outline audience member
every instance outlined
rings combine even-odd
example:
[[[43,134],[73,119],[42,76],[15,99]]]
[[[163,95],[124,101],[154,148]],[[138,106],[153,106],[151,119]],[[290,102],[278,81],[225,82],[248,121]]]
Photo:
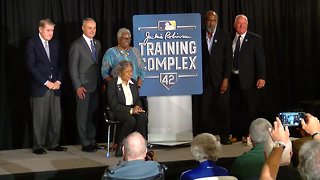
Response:
[[[101,179],[103,180],[112,179],[120,179],[124,180],[126,179],[130,180],[137,179],[141,180],[142,179],[164,179],[164,173],[162,168],[160,164],[154,161],[144,161],[147,153],[147,145],[146,141],[142,135],[137,132],[133,132],[126,137],[123,142],[122,153],[123,151],[123,160],[118,163],[117,165],[108,167],[105,171]]]
[[[216,139],[216,137],[211,134],[207,133],[203,133],[198,135],[193,139],[193,140],[191,144],[191,151],[193,158],[199,162],[200,162],[199,166],[197,168],[183,172],[181,175],[180,179],[183,180],[191,180],[199,178],[211,177],[216,176],[227,176],[229,175],[228,171],[224,168],[216,165],[215,162],[218,158],[218,154],[220,153],[221,144]]]
[[[258,92],[261,93],[259,90],[265,86],[265,80],[266,76],[265,67],[265,56],[262,38],[258,35],[251,32],[247,31],[248,25],[248,20],[246,16],[242,14],[236,16],[234,24],[236,32],[232,45],[233,51],[233,62],[230,88],[231,110],[231,127],[232,135],[236,137],[235,141],[248,136],[248,127],[257,115]]]
[[[101,76],[99,72],[100,67],[100,58],[101,44],[97,39],[93,39],[96,33],[96,23],[92,18],[87,18],[83,20],[82,27],[83,35],[72,43],[69,53],[69,70],[73,86],[76,92],[76,96],[77,110],[76,109],[77,126],[82,146],[82,151],[89,152],[94,152],[99,148],[96,144],[95,138],[96,134],[96,129],[95,124],[93,120],[93,116],[98,106],[98,93],[100,82]]]
[[[292,144],[290,138],[285,145],[286,146],[281,157],[279,170],[278,172],[277,179],[281,180],[281,179],[300,180],[301,178],[299,173],[297,169],[291,166],[292,149]],[[274,142],[270,136],[266,142],[265,142],[264,146],[264,150],[266,159],[268,158],[275,145]]]
[[[307,113],[305,116],[305,120],[302,120],[301,123],[302,129],[304,129],[308,134],[312,136],[312,138],[316,140],[320,140],[320,124],[318,118],[311,115],[312,114]]]
[[[147,136],[146,130],[148,119],[144,111],[141,106],[141,102],[139,97],[139,93],[137,83],[132,77],[133,71],[133,66],[131,62],[125,60],[118,63],[115,67],[112,72],[113,79],[108,83],[107,88],[107,95],[108,103],[113,114],[116,120],[122,122],[121,130],[118,137],[121,142],[126,136],[134,131],[138,131],[145,139]],[[116,153],[116,157],[121,156],[121,150],[122,142],[117,146]]]
[[[311,135],[314,140],[312,141],[307,142],[303,145],[299,151],[299,162],[298,169],[302,178],[305,179],[309,180],[313,180],[320,179],[320,127],[320,123],[317,117],[312,116],[312,115],[307,113],[304,120],[301,121],[302,129],[304,129],[307,133]]]
[[[262,118],[258,118],[251,123],[249,130],[249,138],[251,139],[253,147],[251,150],[236,158],[236,159],[231,169],[231,175],[235,176],[239,179],[248,179],[256,177],[259,177],[260,172],[265,161],[264,152],[264,144],[267,139],[269,136],[269,128],[273,127],[272,126],[271,123],[267,120]]]
[[[305,143],[301,148],[299,152],[299,162],[298,169],[302,178],[302,179],[309,180],[319,180],[320,178],[320,141],[316,140],[312,140]]]
[[[299,152],[299,162],[298,169],[302,178],[306,180],[315,180],[320,179],[320,143],[318,138],[317,131],[320,130],[320,124],[317,118],[310,114],[306,114],[305,120],[301,120],[302,127],[307,132],[312,134],[314,139],[303,144]],[[283,127],[279,118],[276,118],[276,122],[274,122],[274,129],[270,130],[272,139],[276,143],[261,172],[260,179],[275,179],[277,176],[279,168],[282,153],[286,147],[285,143],[289,140],[289,132],[288,127],[283,128]]]
[[[32,113],[33,127],[33,153],[38,154],[46,154],[46,150],[44,149],[45,145],[49,151],[64,151],[68,149],[59,145],[60,138],[61,118],[61,110],[60,101],[62,77],[63,72],[62,67],[62,63],[58,41],[53,39],[54,30],[55,24],[49,19],[41,19],[38,27],[39,33],[28,41],[26,48],[26,66],[31,75],[30,80],[30,101]]]
[[[290,141],[289,136],[289,130],[287,126],[284,128],[279,118],[277,117],[275,122],[274,123],[274,128],[269,128],[270,135],[272,139],[274,142],[274,147],[262,168],[260,176],[260,179],[264,180],[265,179],[276,179],[280,164],[281,158],[285,148],[288,141]]]
[[[205,22],[206,28],[202,33],[202,53],[203,75],[203,91],[202,95],[193,96],[193,107],[197,113],[194,115],[200,118],[200,128],[202,132],[208,132],[212,134],[219,134],[221,144],[232,144],[229,139],[230,133],[230,118],[229,105],[230,101],[229,81],[231,74],[232,52],[230,36],[228,32],[221,30],[217,28],[218,20],[218,15],[213,11],[208,11],[205,16]]]

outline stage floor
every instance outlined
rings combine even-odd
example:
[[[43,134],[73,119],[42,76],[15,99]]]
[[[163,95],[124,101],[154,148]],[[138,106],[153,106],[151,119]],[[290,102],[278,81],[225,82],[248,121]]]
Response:
[[[6,150],[0,151],[0,176],[5,175],[25,173],[36,173],[48,171],[59,171],[75,169],[92,168],[98,167],[99,168],[105,168],[106,166],[115,164],[121,159],[115,157],[112,152],[111,157],[105,158],[106,150],[99,150],[93,153],[81,152],[81,145],[73,145],[71,146],[66,146],[69,151],[62,152],[48,151],[47,154],[41,155],[37,155],[33,154],[31,149],[26,149]],[[185,145],[175,146],[163,146],[155,145],[152,149],[155,153],[155,160],[159,162],[172,162],[192,160],[192,157],[190,151],[190,147]],[[221,158],[237,157],[252,148],[240,142],[229,145],[222,145],[222,149]]]

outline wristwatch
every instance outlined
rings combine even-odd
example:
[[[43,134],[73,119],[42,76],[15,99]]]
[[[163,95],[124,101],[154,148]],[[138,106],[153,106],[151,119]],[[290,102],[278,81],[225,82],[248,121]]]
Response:
[[[273,147],[273,148],[280,147],[283,149],[285,149],[286,146],[285,143],[281,142],[275,141]]]

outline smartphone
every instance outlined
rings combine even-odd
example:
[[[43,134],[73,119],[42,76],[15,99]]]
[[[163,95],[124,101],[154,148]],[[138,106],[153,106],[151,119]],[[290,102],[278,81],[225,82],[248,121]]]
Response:
[[[281,112],[278,114],[278,118],[279,117],[281,121],[284,126],[298,126],[300,125],[300,121],[305,118],[305,113],[303,112]]]

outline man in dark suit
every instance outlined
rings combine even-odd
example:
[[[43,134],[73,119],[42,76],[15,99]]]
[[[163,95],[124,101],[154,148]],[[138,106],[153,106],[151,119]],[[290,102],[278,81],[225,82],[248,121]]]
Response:
[[[232,132],[233,136],[238,138],[247,137],[250,123],[256,118],[257,112],[257,90],[262,89],[265,85],[265,79],[266,75],[265,68],[265,56],[262,38],[258,35],[251,32],[247,31],[248,24],[248,20],[246,16],[241,14],[236,16],[234,25],[236,32],[233,42],[232,46],[233,50],[233,61],[231,83],[231,114]]]
[[[201,117],[200,122],[202,132],[208,132],[212,134],[217,134],[220,136],[222,144],[231,144],[229,139],[230,129],[230,118],[228,110],[229,108],[229,80],[231,73],[232,53],[230,36],[228,32],[221,30],[217,28],[218,18],[217,14],[213,11],[208,11],[205,16],[206,29],[203,31],[202,36],[203,76],[203,94],[200,96],[194,96],[195,104],[194,108],[198,109],[199,116]]]
[[[98,91],[101,78],[99,68],[100,70],[101,45],[99,41],[94,38],[96,31],[96,23],[92,18],[87,18],[83,20],[82,27],[83,35],[72,43],[69,53],[69,70],[74,89],[75,89],[76,93],[77,110],[76,114],[77,118],[77,126],[82,146],[82,151],[89,152],[94,152],[99,148],[96,144],[95,137],[96,133],[96,129],[95,125],[93,121],[93,116],[98,106]]]
[[[64,151],[68,149],[59,145],[60,138],[61,118],[61,113],[60,98],[61,92],[60,88],[62,80],[62,64],[59,51],[59,46],[57,41],[52,39],[55,25],[50,19],[42,19],[39,23],[39,33],[28,41],[26,48],[26,66],[31,75],[30,80],[30,100],[33,117],[33,128],[34,138],[33,153],[38,154],[46,154],[45,145],[49,151]]]

